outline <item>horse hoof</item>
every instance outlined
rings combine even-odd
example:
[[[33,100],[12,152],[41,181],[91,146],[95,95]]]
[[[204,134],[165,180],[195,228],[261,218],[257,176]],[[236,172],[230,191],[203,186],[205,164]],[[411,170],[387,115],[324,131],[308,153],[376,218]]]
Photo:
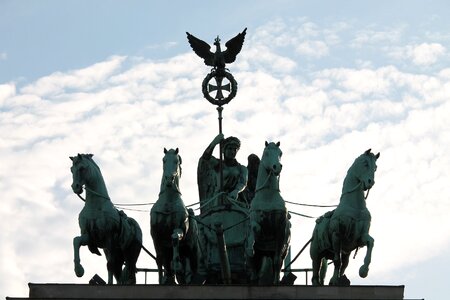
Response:
[[[82,277],[84,274],[84,267],[83,269],[82,265],[76,265],[75,268],[75,273],[77,277]]]
[[[368,274],[369,268],[363,265],[364,266],[361,266],[359,270],[359,274],[361,278],[366,278]]]
[[[324,284],[322,282],[322,284],[318,281],[320,280],[314,279],[313,278],[311,282],[313,286],[320,286]]]
[[[175,277],[173,276],[165,276],[162,281],[162,285],[174,285],[176,284],[175,279]]]

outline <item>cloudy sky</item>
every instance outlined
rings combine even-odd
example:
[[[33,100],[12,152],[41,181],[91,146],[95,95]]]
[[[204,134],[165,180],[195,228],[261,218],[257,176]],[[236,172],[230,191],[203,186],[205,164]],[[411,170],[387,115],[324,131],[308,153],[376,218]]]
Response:
[[[81,258],[87,274],[78,279],[73,272],[72,238],[79,234],[77,219],[83,204],[71,191],[70,155],[92,152],[104,175],[111,199],[116,203],[143,203],[157,200],[162,166],[163,148],[179,148],[183,161],[182,193],[186,204],[197,203],[196,166],[198,158],[218,131],[216,109],[201,95],[201,82],[210,69],[191,51],[186,39],[186,30],[212,44],[217,34],[225,41],[248,27],[245,44],[235,63],[229,66],[239,85],[237,97],[224,108],[224,134],[240,137],[243,143],[237,159],[244,164],[250,152],[261,155],[265,141],[280,141],[283,152],[282,196],[290,202],[337,205],[346,171],[356,157],[369,148],[381,153],[375,184],[367,201],[372,215],[371,235],[376,238],[369,278],[362,279],[356,274],[365,254],[365,247],[351,263],[347,274],[354,284],[383,285],[405,285],[405,298],[445,299],[450,261],[450,159],[447,153],[450,149],[450,19],[450,4],[446,1],[353,1],[228,1],[213,5],[208,2],[162,1],[22,1],[0,0],[0,187],[2,202],[0,209],[0,296],[27,296],[27,282],[63,282],[86,283],[96,273],[106,279],[105,259],[82,249]],[[314,220],[293,216],[292,251],[294,256],[311,236]],[[145,247],[153,249],[149,229],[149,207],[143,207],[144,211],[126,211],[142,226]],[[317,217],[327,210],[289,205],[292,211]],[[312,265],[306,252],[295,264],[296,269]],[[142,254],[137,267],[155,267],[154,261]],[[139,284],[144,282],[143,275],[138,275]],[[300,274],[297,284],[305,284]]]

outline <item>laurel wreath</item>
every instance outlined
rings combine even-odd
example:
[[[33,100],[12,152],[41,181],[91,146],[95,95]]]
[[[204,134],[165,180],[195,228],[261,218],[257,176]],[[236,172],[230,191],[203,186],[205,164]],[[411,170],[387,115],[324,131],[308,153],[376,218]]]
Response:
[[[225,71],[225,72],[222,71],[220,75],[228,79],[231,85],[231,89],[230,94],[222,99],[216,99],[210,96],[209,92],[208,91],[208,84],[211,80],[212,79],[219,75],[217,70],[213,70],[205,77],[202,83],[202,91],[205,98],[211,103],[215,105],[220,106],[224,105],[228,103],[236,96],[237,90],[237,83],[231,73]]]

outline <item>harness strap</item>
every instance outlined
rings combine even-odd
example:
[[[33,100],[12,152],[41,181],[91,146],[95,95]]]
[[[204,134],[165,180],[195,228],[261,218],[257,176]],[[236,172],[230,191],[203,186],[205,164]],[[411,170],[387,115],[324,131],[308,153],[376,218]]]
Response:
[[[348,191],[343,192],[341,196],[341,198],[344,194],[348,194],[353,192],[357,189],[362,185],[362,181],[360,181],[356,186]],[[370,189],[370,188],[367,191],[367,193],[364,198],[366,201],[369,195]]]
[[[84,188],[88,191],[98,196],[111,201],[111,199],[110,198],[99,193],[89,188],[85,185]]]
[[[266,185],[268,182],[269,178],[273,175],[274,175],[272,171],[270,171],[265,181],[262,185],[262,186],[258,188],[255,190],[255,194],[261,190],[267,188]],[[277,190],[276,188],[276,191],[280,191],[279,187]],[[280,175],[279,178],[281,177]]]

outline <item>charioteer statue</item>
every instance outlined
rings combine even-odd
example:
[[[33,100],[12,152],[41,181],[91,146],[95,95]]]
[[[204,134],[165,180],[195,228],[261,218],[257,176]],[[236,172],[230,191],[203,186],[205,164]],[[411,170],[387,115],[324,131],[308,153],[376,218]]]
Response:
[[[248,207],[247,201],[242,193],[246,187],[248,175],[247,168],[239,163],[236,159],[236,155],[240,147],[241,143],[238,138],[231,136],[225,139],[223,134],[218,134],[205,150],[199,162],[199,180],[199,184],[205,185],[198,188],[203,191],[201,201],[202,210],[222,204],[221,201],[224,198],[229,201],[244,207]],[[223,183],[222,187],[218,183],[220,179],[220,160],[216,158],[212,155],[214,149],[218,144],[222,145],[224,157],[222,164]]]

